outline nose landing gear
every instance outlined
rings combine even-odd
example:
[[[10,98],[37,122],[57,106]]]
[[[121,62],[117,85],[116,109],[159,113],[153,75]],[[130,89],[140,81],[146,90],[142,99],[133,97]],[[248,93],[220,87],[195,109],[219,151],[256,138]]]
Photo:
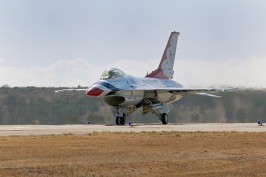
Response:
[[[116,125],[125,125],[126,121],[125,119],[125,115],[123,113],[123,117],[117,116],[116,119]]]

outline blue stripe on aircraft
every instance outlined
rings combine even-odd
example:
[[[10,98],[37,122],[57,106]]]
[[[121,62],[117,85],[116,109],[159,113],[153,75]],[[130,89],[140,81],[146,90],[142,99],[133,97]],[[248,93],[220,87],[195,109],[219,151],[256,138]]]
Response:
[[[106,82],[99,81],[101,82],[96,83],[99,84],[113,91],[117,91],[122,90]]]

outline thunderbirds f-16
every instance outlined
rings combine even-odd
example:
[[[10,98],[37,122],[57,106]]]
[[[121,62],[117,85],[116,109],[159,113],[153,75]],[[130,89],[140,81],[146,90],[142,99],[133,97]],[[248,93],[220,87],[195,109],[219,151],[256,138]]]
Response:
[[[137,108],[143,108],[143,115],[150,112],[158,116],[163,125],[168,123],[168,115],[169,109],[168,104],[180,99],[187,94],[196,94],[215,97],[221,97],[208,93],[211,92],[231,90],[233,88],[196,88],[184,87],[179,83],[173,81],[174,70],[173,69],[175,59],[176,49],[179,33],[180,32],[172,32],[170,36],[162,57],[158,68],[151,72],[144,77],[136,77],[126,74],[122,70],[115,68],[110,68],[104,71],[99,80],[86,89],[65,89],[56,91],[56,92],[69,91],[84,91],[88,97],[102,97],[103,102],[111,106],[115,117],[117,125],[125,125],[126,121],[126,117],[130,116]]]

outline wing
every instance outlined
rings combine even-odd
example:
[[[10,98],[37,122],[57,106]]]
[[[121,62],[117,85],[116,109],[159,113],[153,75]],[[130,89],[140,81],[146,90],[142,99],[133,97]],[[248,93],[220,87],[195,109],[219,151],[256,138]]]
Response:
[[[170,88],[169,90],[165,88],[166,89],[157,89],[160,90],[164,90],[173,94],[196,94],[205,96],[218,97],[218,98],[222,96],[220,96],[208,93],[204,93],[207,92],[213,92],[226,91],[230,91],[238,89],[236,88],[172,88],[172,89]]]
[[[132,89],[137,90],[142,90],[146,91],[150,90],[162,92],[168,92],[176,95],[181,94],[179,95],[190,94],[196,94],[205,96],[218,97],[218,98],[222,96],[220,96],[208,93],[204,93],[207,92],[215,92],[228,91],[232,91],[238,89],[236,88],[187,88],[179,87],[181,88],[175,87],[163,87],[159,88],[148,86],[138,86]]]
[[[72,91],[82,91],[86,92],[88,90],[86,89],[72,89],[70,88],[68,89],[57,90],[54,92],[58,93],[59,92]]]

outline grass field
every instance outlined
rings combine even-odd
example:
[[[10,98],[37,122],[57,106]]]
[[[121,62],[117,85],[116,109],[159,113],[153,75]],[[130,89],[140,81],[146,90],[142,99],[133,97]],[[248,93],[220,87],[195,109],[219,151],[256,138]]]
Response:
[[[31,136],[16,136],[0,137],[0,177],[9,176],[211,176],[266,176],[266,133],[210,132],[166,132],[116,133],[106,132],[98,133],[94,133],[79,135],[74,134]]]

